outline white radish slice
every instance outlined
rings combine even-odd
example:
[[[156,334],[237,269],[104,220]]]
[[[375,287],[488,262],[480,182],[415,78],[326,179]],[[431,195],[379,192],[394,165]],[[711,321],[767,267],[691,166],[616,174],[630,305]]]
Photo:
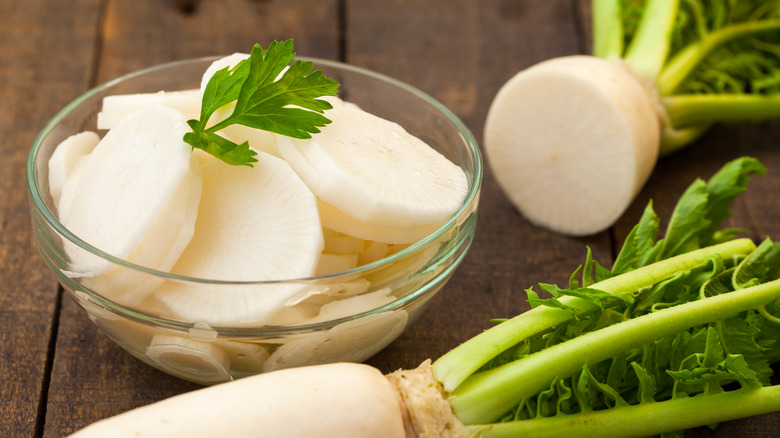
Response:
[[[122,95],[112,95],[104,98],[101,112],[97,115],[97,128],[103,130],[114,128],[120,119],[131,113],[139,110],[148,105],[163,105],[180,111],[188,118],[198,118],[201,106],[201,95],[198,89],[177,91],[162,91],[154,93],[145,93]]]
[[[358,258],[357,254],[335,254],[323,252],[320,256],[318,264],[315,270],[315,275],[320,276],[332,274],[345,271],[356,268],[358,264]]]
[[[336,254],[355,254],[363,251],[366,242],[362,239],[357,238],[325,228],[323,229],[324,241],[324,252]]]
[[[86,131],[70,136],[59,144],[52,154],[48,162],[49,190],[55,205],[59,205],[59,200],[66,180],[70,175],[77,161],[82,157],[91,152],[100,140],[99,136],[95,133],[90,131]]]
[[[318,206],[323,227],[325,227],[359,239],[369,240],[391,244],[405,244],[414,243],[433,233],[441,224],[432,224],[420,225],[405,229],[389,227],[367,223],[357,219],[318,199]]]
[[[587,56],[571,56],[543,62],[519,73],[507,82],[497,94],[487,115],[484,142],[486,157],[496,179],[508,198],[531,223],[565,234],[586,235],[600,232],[613,224],[630,204],[649,176],[657,160],[660,128],[658,111],[659,104],[645,85],[622,64]]]
[[[212,342],[204,342],[176,336],[160,335],[154,335],[145,353],[148,359],[154,362],[156,366],[172,375],[199,383],[214,382],[220,382],[230,380],[230,376],[228,372],[230,368],[230,362],[225,352]]]
[[[90,157],[88,153],[75,161],[62,185],[59,196],[56,202],[58,218],[62,223],[69,214],[69,210],[73,203],[73,199],[76,193],[76,189],[80,180],[84,168]]]
[[[74,434],[73,438],[101,437],[126,438],[132,437],[205,438],[229,437],[242,438],[262,436],[266,438],[311,437],[339,437],[350,438],[371,437],[406,438],[401,407],[395,388],[377,369],[361,364],[339,363],[303,368],[298,368],[253,376],[197,390],[142,407],[96,423]]]
[[[322,306],[319,314],[311,320],[311,323],[323,322],[347,317],[369,311],[391,303],[397,299],[392,294],[392,290],[388,288],[384,288],[379,290],[364,294],[353,296],[345,299],[332,301]]]
[[[324,243],[314,195],[283,160],[259,151],[254,167],[238,167],[228,165],[218,160],[210,160],[202,166],[203,190],[194,237],[170,272],[177,274],[204,279],[237,281],[261,281],[292,279],[313,276]],[[262,321],[281,307],[286,299],[300,290],[301,286],[293,284],[247,285],[217,285],[168,282],[155,292],[155,297],[168,307],[174,314],[192,321],[203,321],[214,324],[256,323]]]
[[[279,155],[277,144],[277,134],[267,131],[236,124],[225,127],[219,133],[229,138],[235,143],[240,144],[244,142],[248,142],[250,148],[256,151],[261,151],[278,157]],[[232,104],[228,104],[215,112],[212,117],[212,121],[221,120],[228,116],[232,110]]]
[[[153,104],[126,117],[105,136],[88,156],[69,200],[68,212],[61,220],[66,228],[95,247],[114,256],[149,268],[166,271],[171,268],[192,236],[201,190],[200,172],[190,146],[183,142],[182,137],[189,129],[180,111]],[[93,255],[74,245],[65,244],[66,251],[71,261],[71,270],[95,276],[93,287],[97,287],[108,296],[128,304],[136,304],[145,298],[157,281],[150,276],[115,267],[107,270],[111,265],[108,261]]]
[[[297,366],[304,364],[318,364],[338,361],[351,362],[361,362],[376,354],[397,338],[404,329],[408,321],[408,312],[401,310],[395,310],[366,316],[356,320],[352,320],[335,326],[326,332],[317,332],[306,335],[302,335],[297,339],[288,339],[286,343],[275,350],[265,363],[264,371],[268,371]]]
[[[281,154],[321,200],[349,216],[367,224],[402,229],[421,225],[442,224],[460,207],[467,190],[467,181],[463,170],[424,142],[406,131],[400,125],[365,112],[356,106],[344,103],[340,99],[330,98],[333,108],[324,114],[333,121],[310,139],[296,139],[280,136],[276,140]]]
[[[371,283],[363,277],[354,277],[354,279],[336,283],[324,284],[321,283],[301,291],[286,301],[284,306],[295,306],[303,303],[321,306],[335,300],[362,294],[370,288]]]
[[[363,265],[377,261],[387,256],[390,252],[390,246],[385,243],[373,241],[366,241],[364,248],[358,255],[358,261],[359,265]]]
[[[237,52],[216,60],[205,70],[201,80],[200,89],[200,93],[202,94],[212,76],[218,71],[227,67],[232,68],[236,66],[240,62],[245,59],[249,58],[249,54]]]

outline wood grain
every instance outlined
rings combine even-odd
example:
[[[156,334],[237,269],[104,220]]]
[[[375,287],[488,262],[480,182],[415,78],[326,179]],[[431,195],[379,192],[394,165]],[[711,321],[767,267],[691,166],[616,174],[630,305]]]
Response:
[[[79,0],[66,5],[62,3],[50,4],[39,1],[0,3],[0,99],[3,115],[0,119],[0,208],[0,377],[0,436],[15,437],[34,436],[40,426],[38,413],[46,386],[50,339],[53,333],[58,292],[56,281],[47,271],[32,242],[25,178],[26,155],[37,133],[60,108],[87,88],[90,68],[94,55],[95,25],[99,11],[99,1]]]
[[[24,177],[25,156],[38,131],[59,109],[90,87],[133,71],[173,60],[248,51],[253,43],[294,38],[299,55],[346,61],[402,80],[433,96],[457,114],[481,142],[485,116],[495,93],[513,74],[544,59],[586,52],[590,50],[589,0],[241,0],[0,0],[0,101],[4,107],[0,125],[0,255],[0,399],[0,437],[61,437],[96,420],[199,387],[157,371],[131,356],[98,330],[76,304],[67,298],[61,300],[55,278],[49,274],[32,243]],[[696,177],[707,178],[728,160],[745,155],[757,156],[769,169],[768,175],[754,178],[747,193],[736,202],[728,224],[747,228],[754,239],[780,236],[780,179],[779,122],[740,126],[717,126],[689,148],[658,161],[653,175],[630,208],[610,231],[583,238],[564,237],[532,226],[515,211],[498,188],[486,161],[476,236],[469,254],[452,279],[403,336],[367,362],[386,372],[437,357],[491,325],[490,318],[512,316],[527,309],[523,289],[542,281],[565,285],[571,272],[584,261],[586,244],[601,263],[609,265],[618,246],[651,198],[660,217],[665,220],[685,187]],[[780,432],[780,412],[723,424],[713,431],[703,427],[688,432],[687,437],[775,437]]]

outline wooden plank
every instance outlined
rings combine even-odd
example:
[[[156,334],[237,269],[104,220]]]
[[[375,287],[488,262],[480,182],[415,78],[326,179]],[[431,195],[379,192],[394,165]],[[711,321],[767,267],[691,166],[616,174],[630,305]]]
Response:
[[[480,141],[487,109],[500,86],[517,72],[546,58],[578,53],[579,44],[573,8],[569,2],[531,1],[514,2],[496,1],[447,0],[419,2],[354,0],[346,3],[346,60],[407,82],[436,98],[458,115]],[[521,217],[499,190],[486,163],[476,236],[471,251],[448,284],[432,302],[421,318],[411,326],[403,336],[368,362],[385,371],[415,366],[424,359],[437,357],[491,325],[490,318],[510,317],[528,308],[523,290],[541,281],[564,284],[573,270],[585,260],[585,244],[590,245],[598,259],[610,263],[611,252],[608,232],[582,239],[562,237],[532,226]]]
[[[0,162],[0,376],[0,436],[16,437],[33,436],[36,430],[42,394],[45,390],[47,356],[58,296],[56,280],[48,271],[33,245],[25,178],[25,160],[36,134],[61,107],[86,89],[92,61],[99,1],[77,0],[66,3],[50,3],[38,1],[0,2],[0,94],[5,110],[0,120],[0,154],[3,158]]]
[[[113,0],[108,2],[102,26],[103,39],[97,75],[98,83],[135,70],[174,60],[249,51],[256,41],[265,47],[272,40],[295,39],[297,54],[333,59],[338,57],[338,10],[335,1],[310,2],[306,1],[262,2],[243,0],[207,0],[194,2],[194,10],[188,13],[176,8],[176,3],[153,0]],[[63,303],[47,413],[45,436],[60,437],[97,420],[180,393],[195,389],[197,385],[169,376],[146,365],[131,356],[98,331],[78,306],[67,298]]]

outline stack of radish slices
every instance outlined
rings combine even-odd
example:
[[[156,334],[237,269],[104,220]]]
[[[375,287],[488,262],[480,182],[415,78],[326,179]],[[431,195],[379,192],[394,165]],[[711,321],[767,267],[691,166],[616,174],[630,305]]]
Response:
[[[106,135],[86,131],[72,136],[60,144],[49,161],[50,189],[61,223],[75,235],[105,253],[143,267],[189,277],[240,283],[226,287],[173,281],[115,264],[73,244],[65,244],[73,276],[83,277],[87,285],[115,302],[179,319],[215,325],[296,324],[341,317],[389,303],[396,298],[387,289],[368,292],[369,286],[359,279],[329,296],[309,299],[319,292],[299,282],[261,285],[240,282],[294,279],[335,273],[377,261],[431,234],[458,210],[467,192],[467,179],[462,169],[397,124],[373,115],[355,105],[332,97],[326,99],[334,106],[324,114],[333,122],[309,139],[295,139],[235,124],[219,134],[237,143],[246,141],[257,153],[255,166],[232,166],[182,141],[190,120],[200,114],[201,89],[106,97],[98,117],[98,130]],[[215,62],[204,74],[204,85],[215,70],[237,63],[249,55],[236,54]],[[229,105],[216,113],[215,118],[228,116]],[[295,307],[317,301],[316,310]],[[353,300],[358,309],[344,303]]]

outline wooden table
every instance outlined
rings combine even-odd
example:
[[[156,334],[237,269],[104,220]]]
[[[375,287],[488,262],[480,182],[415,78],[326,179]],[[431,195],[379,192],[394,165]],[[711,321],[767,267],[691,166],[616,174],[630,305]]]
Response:
[[[458,114],[480,140],[486,111],[496,91],[513,73],[549,57],[589,52],[588,1],[541,0],[276,0],[0,0],[0,245],[0,437],[60,437],[98,419],[198,387],[145,366],[96,331],[83,312],[63,294],[32,245],[24,172],[26,154],[37,133],[60,108],[94,85],[138,69],[173,60],[248,50],[253,43],[294,38],[298,54],[345,61],[390,75],[428,92]],[[769,175],[754,179],[747,194],[737,200],[732,224],[748,228],[751,238],[780,237],[780,122],[737,127],[718,126],[689,148],[659,162],[649,182],[629,211],[609,231],[585,238],[567,238],[531,226],[515,212],[498,189],[488,168],[484,180],[478,230],[469,256],[424,315],[402,337],[368,362],[385,371],[414,366],[429,356],[435,358],[489,326],[489,318],[514,315],[527,309],[523,289],[540,281],[565,284],[571,271],[583,261],[587,244],[602,263],[609,265],[620,243],[651,197],[661,218],[667,218],[680,193],[696,176],[707,178],[726,161],[744,155],[757,156],[769,169]],[[705,427],[689,432],[689,436],[738,436],[767,437],[780,435],[780,412],[723,424],[713,433]]]

